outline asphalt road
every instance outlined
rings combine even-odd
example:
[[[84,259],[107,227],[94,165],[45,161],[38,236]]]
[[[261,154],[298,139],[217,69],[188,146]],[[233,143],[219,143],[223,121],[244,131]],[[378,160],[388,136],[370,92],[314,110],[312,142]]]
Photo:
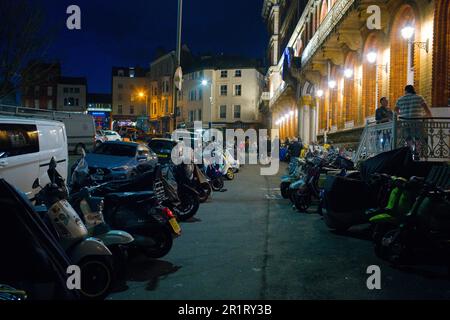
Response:
[[[226,183],[227,193],[214,193],[212,200],[202,205],[195,220],[182,224],[184,234],[175,241],[172,251],[161,260],[137,259],[130,264],[126,287],[117,290],[108,298],[114,300],[129,299],[174,300],[209,299],[409,299],[450,299],[450,282],[446,276],[446,268],[425,267],[400,270],[394,269],[376,257],[365,226],[355,227],[345,234],[337,234],[329,231],[318,214],[302,214],[292,210],[288,200],[281,199],[278,188],[279,176],[267,177],[259,176],[259,166],[245,166],[234,181]],[[368,277],[367,268],[372,265],[378,265],[381,269],[381,290],[368,290],[366,283]]]

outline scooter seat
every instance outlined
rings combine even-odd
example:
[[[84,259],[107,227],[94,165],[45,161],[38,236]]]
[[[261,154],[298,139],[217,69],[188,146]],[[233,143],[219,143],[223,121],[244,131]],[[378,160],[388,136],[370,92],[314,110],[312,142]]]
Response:
[[[152,191],[146,191],[142,192],[129,192],[115,193],[107,194],[105,197],[106,200],[117,202],[136,202],[143,201],[147,200],[151,198],[156,198],[156,194]]]
[[[397,219],[391,215],[386,213],[382,214],[379,214],[369,219],[370,222],[372,223],[389,222],[393,223],[397,221]]]

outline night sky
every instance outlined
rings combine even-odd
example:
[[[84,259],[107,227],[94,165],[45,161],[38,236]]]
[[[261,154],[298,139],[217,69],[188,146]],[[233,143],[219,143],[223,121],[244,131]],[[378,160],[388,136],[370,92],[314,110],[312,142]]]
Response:
[[[111,67],[137,65],[147,67],[154,56],[156,48],[162,47],[168,50],[174,50],[176,42],[177,0],[116,0],[112,1],[102,0],[40,0],[44,7],[48,25],[54,30],[51,46],[45,51],[45,57],[50,60],[60,60],[65,76],[87,76],[89,92],[102,92],[106,93],[111,91]],[[237,54],[253,58],[264,59],[267,34],[261,14],[263,0],[184,0],[183,27],[183,44],[187,44],[194,53],[214,53]],[[69,31],[66,27],[67,7],[73,4],[80,6],[82,17],[82,30]]]

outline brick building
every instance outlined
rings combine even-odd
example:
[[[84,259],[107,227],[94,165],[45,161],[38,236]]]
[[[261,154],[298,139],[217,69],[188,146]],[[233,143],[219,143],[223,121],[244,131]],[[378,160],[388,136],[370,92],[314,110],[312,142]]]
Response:
[[[434,114],[449,114],[450,84],[450,0],[413,0],[407,3],[397,0],[380,1],[338,0],[264,0],[263,15],[271,35],[268,50],[271,66],[268,70],[270,103],[274,127],[280,129],[281,138],[299,136],[306,141],[323,140],[325,134],[334,142],[357,142],[363,128],[367,121],[373,120],[378,101],[383,95],[389,98],[391,108],[403,93],[404,86],[412,83],[431,107]],[[380,29],[367,24],[374,12],[369,6],[376,6],[374,10],[380,9]]]

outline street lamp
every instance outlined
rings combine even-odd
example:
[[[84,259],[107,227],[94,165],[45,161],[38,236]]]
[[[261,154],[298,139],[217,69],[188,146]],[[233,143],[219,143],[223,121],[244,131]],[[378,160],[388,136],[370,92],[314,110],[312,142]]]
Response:
[[[424,49],[428,54],[429,50],[429,39],[423,42],[417,42],[412,40],[415,32],[415,28],[411,25],[407,25],[401,29],[401,35],[404,39],[408,41],[408,49],[407,64],[408,68],[407,79],[407,84],[409,84],[413,85],[414,81],[414,72],[412,52],[412,46],[417,45],[419,49]]]
[[[344,77],[348,79],[352,77],[353,75],[353,70],[349,68],[348,68],[344,70]]]
[[[328,85],[330,89],[334,89],[336,86],[336,81],[334,80],[330,80],[328,84]]]
[[[141,100],[145,98],[145,111],[144,116],[145,114],[145,128],[147,131],[148,127],[148,94],[144,91],[141,90],[136,93],[135,93],[134,97],[135,95],[138,99],[142,99]],[[132,95],[132,101],[134,100]]]
[[[411,26],[405,26],[405,27],[401,29],[401,33],[402,37],[406,40],[410,40],[414,34],[414,28]]]

